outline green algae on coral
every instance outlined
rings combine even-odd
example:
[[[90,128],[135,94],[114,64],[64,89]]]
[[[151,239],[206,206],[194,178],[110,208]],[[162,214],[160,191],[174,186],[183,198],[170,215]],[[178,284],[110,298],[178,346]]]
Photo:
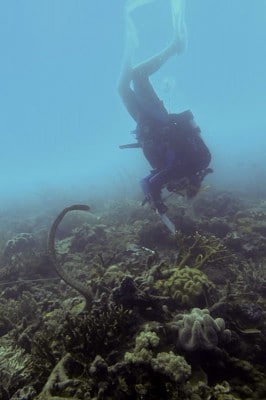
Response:
[[[184,357],[175,354],[171,351],[167,352],[161,352],[156,355],[156,358],[151,358],[151,366],[155,372],[159,372],[167,376],[171,380],[175,382],[181,382],[190,376],[191,372],[191,367],[186,361]]]
[[[173,351],[156,353],[154,350],[159,346],[160,339],[156,332],[151,331],[147,326],[145,330],[139,333],[135,340],[135,346],[132,352],[126,352],[123,359],[127,362],[135,364],[146,364],[150,366],[154,372],[160,373],[167,376],[171,381],[178,382],[185,381],[191,374],[191,367],[187,363],[184,357],[174,354]]]
[[[172,297],[180,306],[206,305],[208,293],[215,288],[214,284],[210,281],[206,275],[198,269],[186,266],[182,268],[177,267],[170,269],[168,278],[160,279],[155,282],[154,287],[158,290],[161,295]]]

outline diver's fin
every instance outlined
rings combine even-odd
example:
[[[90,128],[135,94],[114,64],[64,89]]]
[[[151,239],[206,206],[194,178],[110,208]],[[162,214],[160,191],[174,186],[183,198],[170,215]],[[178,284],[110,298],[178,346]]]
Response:
[[[157,213],[160,215],[161,219],[165,225],[170,231],[174,236],[176,233],[176,228],[174,224],[168,217],[165,213],[163,214]]]
[[[187,35],[187,30],[185,20],[185,0],[171,0],[172,15],[174,32],[177,37],[184,42],[184,45],[186,43]]]
[[[200,193],[205,192],[210,189],[211,186],[209,185],[205,185],[200,187],[198,192]]]
[[[125,5],[125,10],[128,14],[137,8],[142,6],[148,3],[150,3],[154,1],[152,0],[127,0],[126,4]]]

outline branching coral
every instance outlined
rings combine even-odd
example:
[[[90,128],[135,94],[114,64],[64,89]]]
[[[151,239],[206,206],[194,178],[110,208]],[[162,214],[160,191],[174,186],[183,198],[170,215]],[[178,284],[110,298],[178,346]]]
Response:
[[[127,329],[131,320],[131,312],[111,303],[109,304],[104,304],[96,309],[92,309],[90,313],[84,313],[74,316],[69,314],[65,316],[65,321],[61,335],[66,350],[76,359],[82,362],[87,363],[98,354],[103,355],[111,351],[111,349],[119,345],[122,335]]]
[[[230,340],[231,332],[227,329],[225,329],[225,323],[223,319],[219,318],[213,319],[210,315],[208,309],[203,309],[195,308],[188,314],[180,315],[177,322],[179,343],[182,348],[189,351],[193,351],[198,349],[202,349],[207,350],[214,349],[218,345],[219,339]]]
[[[24,353],[23,350],[18,347],[12,347],[8,342],[4,341],[0,343],[0,394],[2,394],[1,391],[9,394],[13,393],[18,388],[20,383],[24,381],[25,377],[29,371],[28,370],[30,362],[29,356]],[[7,397],[8,399],[11,397]]]
[[[199,269],[208,263],[209,264],[215,263],[216,266],[219,263],[229,262],[232,261],[232,255],[227,249],[219,240],[216,236],[212,235],[208,236],[196,232],[195,234],[187,236],[183,236],[179,233],[177,233],[177,240],[179,248],[179,253],[177,258],[176,263],[179,267],[183,267],[187,265]]]
[[[5,334],[12,329],[16,327],[18,330],[18,326],[21,322],[26,324],[32,321],[37,317],[38,313],[38,307],[36,301],[30,292],[24,291],[20,297],[18,301],[13,299],[7,300],[1,297],[0,310],[0,336]]]
[[[57,331],[47,326],[42,324],[42,329],[31,336],[33,337],[28,337],[30,344],[30,350],[31,364],[32,370],[31,375],[35,382],[35,389],[39,390],[43,386],[47,379],[49,375],[49,371],[53,369],[61,356],[61,351],[63,346],[57,342],[55,338],[57,335]]]

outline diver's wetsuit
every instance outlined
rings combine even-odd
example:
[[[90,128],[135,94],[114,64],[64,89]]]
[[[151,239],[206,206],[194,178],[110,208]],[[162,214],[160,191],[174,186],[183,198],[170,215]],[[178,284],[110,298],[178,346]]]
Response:
[[[161,200],[161,188],[172,180],[178,180],[184,177],[188,178],[192,184],[200,184],[197,173],[207,167],[211,158],[210,153],[200,137],[198,128],[193,125],[193,116],[190,112],[191,128],[179,137],[178,149],[173,143],[174,134],[173,130],[177,128],[175,120],[175,114],[169,114],[155,92],[144,69],[142,71],[141,66],[131,71],[133,88],[128,84],[120,93],[129,113],[137,121],[136,137],[146,157],[153,169],[150,174],[142,179],[140,183],[146,198],[153,201],[155,207],[161,213],[166,210],[164,205]],[[189,131],[194,132],[191,136]]]
[[[169,129],[176,128],[175,124],[172,120],[172,115],[168,113],[162,102],[158,97],[151,84],[149,78],[152,74],[159,70],[164,63],[171,57],[181,52],[184,46],[183,36],[184,32],[183,24],[180,29],[175,30],[173,42],[158,54],[139,65],[133,68],[131,64],[131,58],[130,54],[126,52],[126,56],[119,84],[119,93],[129,113],[137,123],[136,134],[138,142],[143,149],[144,154],[154,170],[141,181],[141,186],[145,195],[148,199],[153,201],[155,206],[160,213],[163,211],[164,206],[161,201],[161,190],[163,186],[173,179],[179,179],[183,177],[191,177],[209,164],[210,159],[210,155],[205,145],[196,150],[197,144],[197,140],[188,141],[186,137],[181,135],[177,146],[171,142],[171,135],[168,135]],[[173,0],[172,5],[173,18],[177,20],[177,25],[180,23],[178,11],[182,14],[181,8]],[[198,159],[205,158],[204,166],[199,165],[197,158],[204,147],[207,152],[207,156]],[[129,38],[133,39],[134,34],[131,28],[133,23],[129,14],[127,14],[127,18]]]

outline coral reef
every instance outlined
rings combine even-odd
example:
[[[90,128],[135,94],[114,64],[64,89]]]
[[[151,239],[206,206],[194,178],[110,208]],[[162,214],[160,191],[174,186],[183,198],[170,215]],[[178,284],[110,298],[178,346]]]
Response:
[[[191,235],[182,235],[178,231],[176,237],[179,250],[178,257],[176,262],[179,267],[182,267],[187,265],[196,268],[200,269],[204,266],[211,264],[215,264],[216,268],[219,266],[220,267],[228,266],[229,263],[233,261],[233,256],[216,236],[212,235],[205,235],[197,231]]]
[[[24,384],[26,377],[29,372],[29,358],[19,346],[12,345],[9,341],[5,340],[0,340],[0,379],[1,377],[0,386],[0,391],[1,399],[5,400],[9,400],[11,393],[17,390]]]
[[[184,349],[184,350],[193,351],[200,349],[209,350],[216,348],[218,344],[219,340],[229,341],[231,337],[231,331],[225,328],[225,321],[221,318],[213,319],[210,315],[208,309],[193,308],[189,314],[179,315],[177,319],[176,325],[178,329],[178,339],[180,347]]]
[[[11,400],[30,400],[36,398],[37,393],[35,389],[31,386],[27,386],[23,388],[18,390],[12,397]]]
[[[76,359],[83,362],[87,362],[93,359],[97,355],[101,355],[106,357],[111,350],[116,348],[122,340],[123,336],[132,324],[132,319],[130,311],[126,310],[112,303],[105,303],[103,300],[98,306],[93,308],[89,313],[84,312],[77,315],[66,314],[60,335],[66,351],[72,355]]]
[[[187,307],[188,306],[199,305],[207,305],[208,301],[209,293],[214,289],[214,285],[209,280],[207,276],[202,272],[195,268],[191,268],[186,266],[181,268],[177,267],[170,270],[166,272],[171,275],[168,277],[163,274],[163,278],[156,281],[154,285],[158,292],[165,296],[169,296],[173,298],[179,305]]]
[[[8,240],[5,246],[3,253],[5,257],[10,257],[17,253],[30,253],[32,252],[35,245],[35,241],[32,235],[28,233],[20,233],[13,237],[12,239]]]
[[[159,372],[167,376],[171,380],[175,382],[181,382],[187,379],[191,374],[191,367],[187,363],[183,356],[176,355],[171,351],[167,352],[161,352],[156,355],[156,358],[151,358],[151,366],[155,372]]]
[[[150,319],[160,319],[163,313],[163,305],[172,303],[171,299],[167,297],[154,295],[149,293],[148,290],[144,291],[139,288],[136,284],[132,277],[126,275],[122,280],[119,286],[113,290],[112,294],[112,298],[116,304],[122,305],[124,307],[128,309],[138,311],[139,314],[145,318]]]
[[[71,242],[70,250],[73,252],[82,252],[88,250],[88,246],[92,246],[103,245],[107,239],[106,230],[105,232],[106,227],[102,224],[98,224],[94,226],[90,226],[89,224],[85,223],[81,227],[74,230],[74,236]]]
[[[198,214],[208,218],[215,217],[234,217],[237,212],[243,208],[243,202],[236,196],[232,193],[227,191],[212,191],[200,196],[194,201],[193,206],[194,211]]]
[[[180,229],[176,237],[170,236],[156,215],[140,207],[137,201],[98,202],[96,215],[69,211],[88,210],[87,206],[77,205],[65,208],[52,223],[54,211],[35,211],[12,220],[4,219],[5,234],[0,257],[0,398],[4,400],[55,400],[124,399],[253,400],[266,399],[265,370],[266,348],[266,303],[265,202],[238,198],[229,192],[209,191],[190,204],[170,198],[169,215]],[[49,226],[48,255],[43,243],[44,235]]]
[[[124,357],[124,361],[138,365],[141,364],[146,364],[150,366],[156,372],[161,373],[167,376],[172,381],[177,382],[181,382],[186,380],[191,374],[191,368],[183,357],[175,354],[171,351],[167,352],[158,352],[155,357],[154,350],[159,344],[160,339],[156,333],[152,331],[147,327],[144,331],[140,332],[136,338],[135,347],[133,352],[126,352]]]
[[[146,328],[145,330],[139,333],[135,340],[135,346],[133,352],[126,352],[124,358],[125,361],[130,362],[137,364],[144,363],[150,363],[152,359],[153,355],[152,348],[157,347],[160,341],[160,339],[156,333]]]

